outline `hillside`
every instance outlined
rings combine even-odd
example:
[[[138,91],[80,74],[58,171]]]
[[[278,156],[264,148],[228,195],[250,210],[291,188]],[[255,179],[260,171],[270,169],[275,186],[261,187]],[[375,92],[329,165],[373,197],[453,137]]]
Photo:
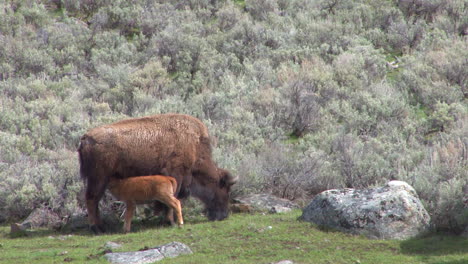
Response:
[[[226,167],[241,178],[234,190],[234,195],[264,191],[289,199],[306,200],[319,192],[330,188],[374,186],[395,179],[406,181],[415,188],[438,229],[459,232],[468,225],[468,214],[465,202],[468,190],[468,0],[439,0],[429,1],[407,0],[273,0],[219,1],[197,0],[180,1],[68,0],[8,0],[0,3],[0,223],[25,217],[34,207],[47,206],[64,216],[80,210],[82,206],[77,198],[83,185],[79,177],[76,150],[80,136],[90,128],[125,118],[170,112],[186,113],[202,119],[215,139],[215,159],[221,167]]]

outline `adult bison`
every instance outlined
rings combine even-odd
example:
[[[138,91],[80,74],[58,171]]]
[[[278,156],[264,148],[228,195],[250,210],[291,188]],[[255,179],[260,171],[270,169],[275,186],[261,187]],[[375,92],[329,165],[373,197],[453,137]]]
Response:
[[[216,166],[212,159],[210,141],[207,127],[198,119],[191,116],[179,114],[162,114],[145,117],[129,119],[91,129],[82,138],[78,149],[80,164],[80,173],[82,178],[87,181],[86,194],[86,202],[90,227],[95,232],[105,232],[99,214],[98,204],[104,193],[111,177],[122,178],[159,174],[170,175],[177,180],[176,198],[182,199],[191,194],[198,198],[205,204],[207,215],[210,220],[222,220],[228,216],[228,200],[231,185],[235,183],[238,178],[233,178],[229,172]]]

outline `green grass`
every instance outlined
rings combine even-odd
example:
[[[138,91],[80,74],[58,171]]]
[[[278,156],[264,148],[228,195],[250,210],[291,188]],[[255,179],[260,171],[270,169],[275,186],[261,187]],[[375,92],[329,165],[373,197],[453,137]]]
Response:
[[[300,211],[287,214],[278,215],[246,214],[232,215],[228,220],[217,222],[209,222],[199,217],[187,217],[185,228],[159,228],[150,223],[143,224],[137,222],[134,226],[136,231],[129,234],[121,233],[97,236],[90,235],[86,232],[75,233],[63,240],[56,238],[66,234],[43,230],[28,232],[26,237],[10,238],[8,226],[0,227],[0,263],[107,263],[103,256],[103,246],[108,240],[123,244],[123,247],[115,251],[133,251],[148,247],[153,247],[174,241],[185,243],[194,251],[193,255],[164,260],[159,263],[266,263],[288,259],[298,263],[435,263],[457,264],[468,263],[468,240],[459,237],[436,235],[404,241],[389,241],[371,240],[361,237],[335,232],[324,232],[306,222],[297,221]]]

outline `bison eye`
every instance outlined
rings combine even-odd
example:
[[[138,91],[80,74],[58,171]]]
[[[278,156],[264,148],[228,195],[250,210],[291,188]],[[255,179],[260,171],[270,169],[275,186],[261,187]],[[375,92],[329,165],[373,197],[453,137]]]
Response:
[[[226,181],[225,177],[224,177],[220,179],[219,183],[219,187],[222,188],[229,187]]]

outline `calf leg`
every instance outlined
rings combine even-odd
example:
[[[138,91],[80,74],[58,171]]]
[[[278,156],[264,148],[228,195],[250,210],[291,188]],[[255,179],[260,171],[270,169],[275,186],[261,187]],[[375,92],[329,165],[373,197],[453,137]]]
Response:
[[[175,203],[176,208],[174,208],[177,216],[177,219],[179,227],[181,227],[184,223],[182,215],[182,209],[181,204],[179,200],[175,198],[173,198],[173,202]]]
[[[126,208],[124,214],[124,232],[126,233],[130,232],[131,228],[131,223],[135,210],[136,205],[135,202],[131,201],[126,201]]]
[[[172,220],[172,225],[174,222],[173,215],[173,211],[174,209],[177,217],[177,221],[180,228],[183,224],[183,219],[182,214],[181,205],[179,200],[172,196],[164,197],[164,198],[160,200],[170,207],[170,209]]]
[[[171,225],[174,225],[174,209],[179,220],[179,214],[181,217],[181,212],[178,212],[177,205],[178,204],[180,209],[181,208],[179,200],[176,198],[182,199],[186,198],[190,195],[190,191],[189,187],[192,181],[192,174],[190,170],[182,166],[175,166],[172,168],[164,168],[166,175],[170,175],[177,180],[177,187],[174,193],[166,197],[173,197],[177,202],[167,200],[162,202],[168,206],[168,210],[166,212],[166,221],[171,223]]]

